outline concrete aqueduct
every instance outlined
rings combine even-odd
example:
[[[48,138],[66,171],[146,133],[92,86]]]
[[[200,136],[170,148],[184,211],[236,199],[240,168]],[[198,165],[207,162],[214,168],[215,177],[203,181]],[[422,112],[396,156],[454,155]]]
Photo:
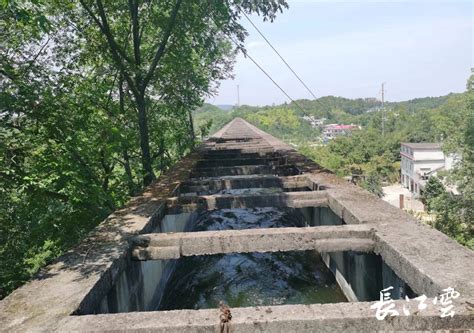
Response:
[[[319,332],[397,330],[465,330],[474,328],[474,261],[473,252],[461,246],[441,233],[415,220],[402,211],[385,203],[359,187],[351,185],[315,164],[284,143],[237,117],[138,196],[132,199],[127,206],[108,217],[78,246],[61,257],[36,278],[15,291],[0,303],[0,329],[9,331],[102,331],[191,332],[220,331],[223,326],[230,325],[232,332]],[[232,315],[224,320],[219,308],[190,310],[156,311],[156,305],[175,262],[185,257],[221,254],[313,250],[319,252],[349,302],[325,304],[290,304],[229,308]],[[306,226],[193,232],[192,227],[200,213],[213,210],[257,207],[289,207],[305,217]],[[416,306],[418,302],[404,298],[426,295],[428,308],[378,321],[370,307],[378,299],[380,290],[393,285],[392,296],[396,307],[400,309],[405,305]],[[430,301],[448,287],[452,287],[461,294],[454,302],[455,317],[441,318],[439,309]]]

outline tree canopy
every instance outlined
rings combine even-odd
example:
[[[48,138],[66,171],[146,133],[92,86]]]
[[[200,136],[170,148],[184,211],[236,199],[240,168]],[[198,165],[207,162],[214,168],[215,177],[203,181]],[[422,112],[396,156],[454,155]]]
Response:
[[[202,104],[203,99],[215,93],[219,80],[230,77],[236,52],[243,47],[247,33],[238,20],[242,12],[259,14],[263,19],[272,21],[287,5],[284,0],[233,0],[229,1],[175,0],[156,1],[142,0],[117,1],[103,0],[32,0],[12,1],[1,1],[0,98],[0,268],[0,297],[4,296],[35,273],[40,267],[75,244],[107,215],[140,191],[191,149],[195,143],[195,133],[192,111]]]

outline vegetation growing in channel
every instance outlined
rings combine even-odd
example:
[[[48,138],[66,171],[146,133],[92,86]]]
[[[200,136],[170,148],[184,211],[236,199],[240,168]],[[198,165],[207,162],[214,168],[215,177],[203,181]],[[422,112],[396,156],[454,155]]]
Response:
[[[261,1],[212,1],[190,0],[144,1],[73,0],[1,1],[0,98],[0,286],[0,299],[25,281],[42,266],[76,243],[113,210],[122,205],[192,148],[195,142],[191,111],[201,104],[203,97],[214,93],[217,81],[230,75],[236,49],[228,36],[242,44],[247,32],[238,22],[239,12],[257,12],[266,20],[273,20],[278,12],[287,7],[285,0]]]

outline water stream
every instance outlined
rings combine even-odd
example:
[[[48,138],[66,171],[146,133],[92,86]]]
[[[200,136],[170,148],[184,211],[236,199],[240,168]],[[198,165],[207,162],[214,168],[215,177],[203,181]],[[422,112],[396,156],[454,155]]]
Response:
[[[232,254],[186,257],[179,259],[165,287],[161,300],[155,309],[159,310],[215,308],[221,300],[231,307],[290,304],[331,303],[347,301],[332,274],[326,267],[318,253],[314,251],[295,251],[287,252]],[[273,208],[256,208],[254,209],[225,209],[205,212],[200,215],[194,225],[193,231],[288,227],[302,227],[306,225],[302,213],[290,208],[279,209]]]

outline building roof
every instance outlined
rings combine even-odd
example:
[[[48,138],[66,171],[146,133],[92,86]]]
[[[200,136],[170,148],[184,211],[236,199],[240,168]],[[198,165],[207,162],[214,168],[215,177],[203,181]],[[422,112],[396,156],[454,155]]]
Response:
[[[407,146],[407,147],[415,149],[441,149],[441,143],[401,143],[401,145]]]

